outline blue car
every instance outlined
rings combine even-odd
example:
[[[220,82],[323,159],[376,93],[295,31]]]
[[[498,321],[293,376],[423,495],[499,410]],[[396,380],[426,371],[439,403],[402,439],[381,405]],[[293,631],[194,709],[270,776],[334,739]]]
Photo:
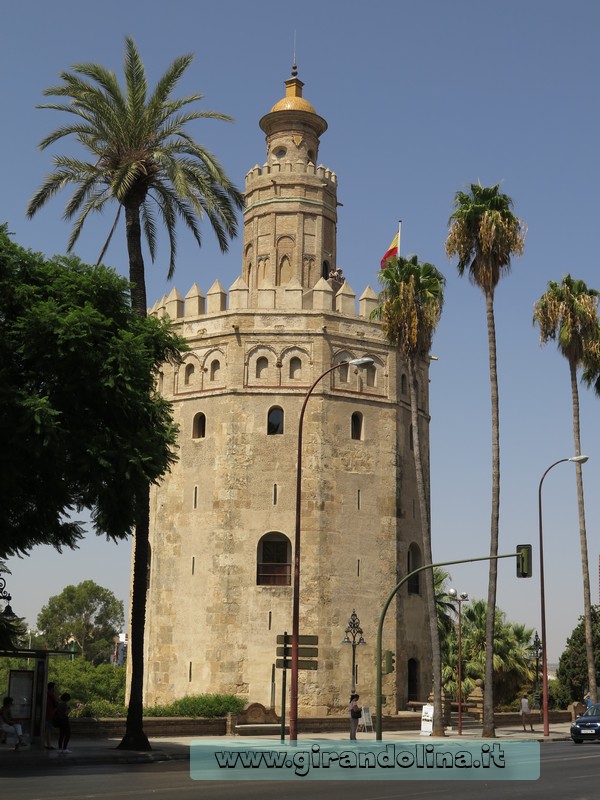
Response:
[[[600,741],[600,704],[596,704],[590,706],[587,710],[572,723],[570,730],[571,737],[574,743],[579,744],[586,740],[596,741]]]

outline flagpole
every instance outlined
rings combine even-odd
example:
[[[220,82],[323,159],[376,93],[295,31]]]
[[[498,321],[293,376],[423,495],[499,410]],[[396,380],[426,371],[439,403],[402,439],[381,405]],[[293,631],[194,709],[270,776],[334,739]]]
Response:
[[[400,255],[400,251],[401,235],[402,220],[399,220],[398,231],[398,241],[397,256],[399,259]]]

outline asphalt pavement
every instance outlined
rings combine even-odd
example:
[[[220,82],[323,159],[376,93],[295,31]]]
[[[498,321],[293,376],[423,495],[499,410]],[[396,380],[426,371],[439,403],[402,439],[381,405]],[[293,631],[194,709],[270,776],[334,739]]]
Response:
[[[71,754],[59,754],[58,750],[41,748],[35,744],[15,751],[13,745],[0,745],[0,774],[3,770],[16,771],[53,767],[61,768],[73,764],[81,765],[146,763],[176,760],[189,760],[191,741],[215,738],[186,736],[182,737],[157,737],[150,740],[152,751],[129,751],[117,749],[120,738],[94,739],[72,739],[69,745]],[[532,732],[524,732],[520,726],[496,728],[496,738],[500,740],[535,740],[543,743],[569,740],[570,722],[551,724],[549,736],[545,737],[540,726]],[[409,731],[384,731],[383,740],[417,740],[421,739],[419,730]],[[460,739],[464,741],[481,740],[480,730],[469,727],[460,738],[455,728],[447,730],[445,740]],[[339,740],[346,738],[339,733],[302,734],[299,738],[314,741]],[[369,731],[357,734],[360,741],[375,740],[375,734]],[[218,740],[241,742],[247,737],[233,736],[222,736]],[[279,736],[261,736],[259,741],[279,741]],[[257,739],[248,737],[248,743],[256,744]],[[430,741],[443,741],[435,737],[428,737]]]

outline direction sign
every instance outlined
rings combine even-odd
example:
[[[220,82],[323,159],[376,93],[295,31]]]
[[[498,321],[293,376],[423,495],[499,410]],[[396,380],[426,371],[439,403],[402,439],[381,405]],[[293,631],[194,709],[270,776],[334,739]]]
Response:
[[[298,645],[318,645],[318,635],[298,635]],[[284,633],[283,635],[277,635],[276,640],[276,644],[281,645],[286,644],[286,637],[287,639],[287,644],[291,646],[291,641],[292,637],[291,634],[287,634],[287,638]]]
[[[306,660],[298,659],[298,669],[303,670],[310,670],[314,671],[318,669],[318,661]],[[284,669],[284,660],[286,669],[291,669],[291,658],[287,659],[276,659],[276,667],[280,669]]]
[[[318,655],[318,647],[308,647],[298,647],[298,656],[306,658],[316,658]],[[283,647],[285,646],[278,646],[276,649],[276,656],[286,656],[289,658],[291,655],[291,646]]]

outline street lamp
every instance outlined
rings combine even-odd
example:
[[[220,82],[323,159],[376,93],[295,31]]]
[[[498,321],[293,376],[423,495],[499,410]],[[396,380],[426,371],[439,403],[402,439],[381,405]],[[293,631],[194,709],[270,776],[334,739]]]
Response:
[[[6,589],[6,580],[0,575],[0,600],[6,601],[6,605],[2,613],[6,617],[11,618],[15,618],[16,616],[14,613],[10,604],[12,597]]]
[[[582,464],[588,461],[588,456],[582,455],[577,455],[572,457],[560,459],[549,466],[543,474],[540,480],[538,494],[539,540],[540,576],[541,633],[542,671],[542,704],[543,726],[543,736],[549,736],[548,693],[547,646],[545,601],[543,542],[542,505],[542,484],[549,471],[560,463],[569,462]]]
[[[360,620],[353,609],[346,629],[344,638],[340,644],[347,644],[352,646],[352,669],[351,692],[354,695],[356,687],[356,647],[366,645],[363,635],[363,630],[360,626]]]
[[[462,638],[462,603],[469,600],[468,593],[462,592],[459,596],[455,589],[450,589],[448,593],[451,598],[458,604],[458,735],[462,735]]]
[[[296,503],[294,554],[293,602],[292,613],[292,642],[289,734],[290,742],[297,740],[298,690],[298,656],[299,622],[300,558],[302,479],[302,439],[304,415],[308,401],[314,389],[325,376],[337,369],[347,365],[362,367],[373,364],[374,360],[368,356],[338,363],[328,369],[317,378],[308,390],[305,396],[300,413],[298,431]]]
[[[531,654],[530,658],[535,660],[535,675],[534,688],[535,708],[539,709],[540,704],[539,691],[539,661],[542,650],[542,646],[540,638],[536,630],[532,645],[528,648]]]

